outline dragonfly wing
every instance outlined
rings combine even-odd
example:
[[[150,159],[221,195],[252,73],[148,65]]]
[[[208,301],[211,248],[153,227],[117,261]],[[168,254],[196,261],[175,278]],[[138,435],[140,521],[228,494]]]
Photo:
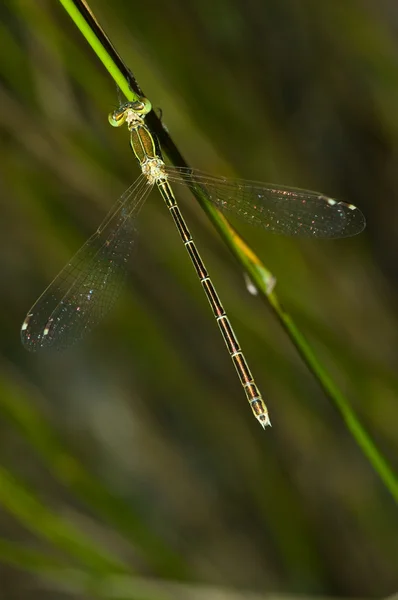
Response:
[[[134,224],[135,218],[151,189],[144,177],[140,176],[136,182],[122,196],[98,229],[80,249],[60,272],[30,310],[22,326],[21,333],[22,342],[27,349],[33,351],[47,347],[64,349],[80,339],[99,322],[113,305],[119,293],[126,271],[134,240]]]
[[[294,188],[241,180],[216,177],[195,170],[170,167],[166,169],[170,180],[179,183],[184,183],[194,190],[201,188],[209,199],[221,212],[232,213],[244,221],[272,232],[292,236],[328,238],[339,238],[352,236],[361,232],[365,226],[365,219],[361,211],[353,205],[335,200],[316,192]]]

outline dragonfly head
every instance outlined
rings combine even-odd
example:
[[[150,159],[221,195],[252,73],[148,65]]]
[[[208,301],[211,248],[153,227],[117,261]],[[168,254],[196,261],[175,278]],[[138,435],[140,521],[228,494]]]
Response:
[[[124,103],[116,110],[109,114],[108,119],[111,125],[118,128],[126,122],[129,124],[136,120],[141,120],[145,115],[149,113],[152,108],[152,106],[149,100],[145,98],[142,98],[137,101]]]

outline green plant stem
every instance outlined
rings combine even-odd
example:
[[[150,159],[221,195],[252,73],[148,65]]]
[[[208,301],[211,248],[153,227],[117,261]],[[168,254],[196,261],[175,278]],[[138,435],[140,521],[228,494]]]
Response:
[[[248,275],[262,297],[272,309],[304,361],[327,395],[340,413],[346,426],[369,461],[398,504],[398,478],[360,423],[349,403],[322,366],[306,340],[294,323],[292,319],[282,307],[274,291],[270,291],[272,276],[259,259],[223,216],[208,200],[202,190],[196,189],[193,193],[220,235],[242,268]],[[143,95],[138,83],[113,46],[86,3],[81,0],[59,0],[62,4],[128,100],[133,100]],[[158,138],[164,151],[174,166],[184,167],[188,166],[158,117],[151,111],[146,119],[150,128]]]

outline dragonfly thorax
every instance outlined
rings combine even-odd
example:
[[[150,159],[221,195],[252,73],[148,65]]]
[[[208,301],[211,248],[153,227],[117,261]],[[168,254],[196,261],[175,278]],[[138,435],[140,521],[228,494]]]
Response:
[[[160,158],[156,157],[157,158],[147,158],[141,165],[142,173],[148,178],[148,183],[153,184],[157,182],[161,179],[167,179],[164,162]]]
[[[125,120],[127,124],[129,129],[135,128],[137,125],[144,124],[144,120],[143,117],[138,114],[133,109],[129,108],[128,108],[125,113]]]

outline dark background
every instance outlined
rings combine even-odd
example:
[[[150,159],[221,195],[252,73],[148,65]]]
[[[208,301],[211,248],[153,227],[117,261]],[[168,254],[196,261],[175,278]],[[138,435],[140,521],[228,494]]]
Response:
[[[8,0],[1,5],[0,42],[0,198],[1,347],[0,354],[0,501],[5,508],[0,514],[0,599],[77,597],[166,598],[166,579],[186,583],[181,598],[235,598],[233,590],[269,593],[380,597],[392,594],[398,587],[398,520],[395,502],[271,313],[258,298],[248,295],[241,271],[191,196],[182,198],[183,209],[269,407],[273,428],[264,432],[254,420],[197,279],[161,199],[153,193],[141,215],[139,241],[119,304],[87,340],[63,353],[29,354],[22,348],[18,332],[28,309],[71,255],[96,228],[112,204],[138,174],[125,131],[110,128],[106,116],[118,103],[115,85],[59,3],[49,1]],[[359,206],[367,218],[367,231],[356,238],[332,242],[288,240],[240,225],[239,230],[278,280],[277,294],[387,460],[397,469],[398,316],[397,303],[398,111],[398,6],[395,0],[172,0],[141,3],[92,0],[91,7],[142,87],[190,164],[208,172],[316,189]],[[117,596],[106,596],[113,560],[138,579]],[[141,579],[159,579],[158,589],[143,596],[138,594]],[[77,532],[92,543],[92,550],[78,551]],[[48,579],[48,564],[55,559],[58,577]],[[96,552],[108,554],[110,563],[96,560]]]

